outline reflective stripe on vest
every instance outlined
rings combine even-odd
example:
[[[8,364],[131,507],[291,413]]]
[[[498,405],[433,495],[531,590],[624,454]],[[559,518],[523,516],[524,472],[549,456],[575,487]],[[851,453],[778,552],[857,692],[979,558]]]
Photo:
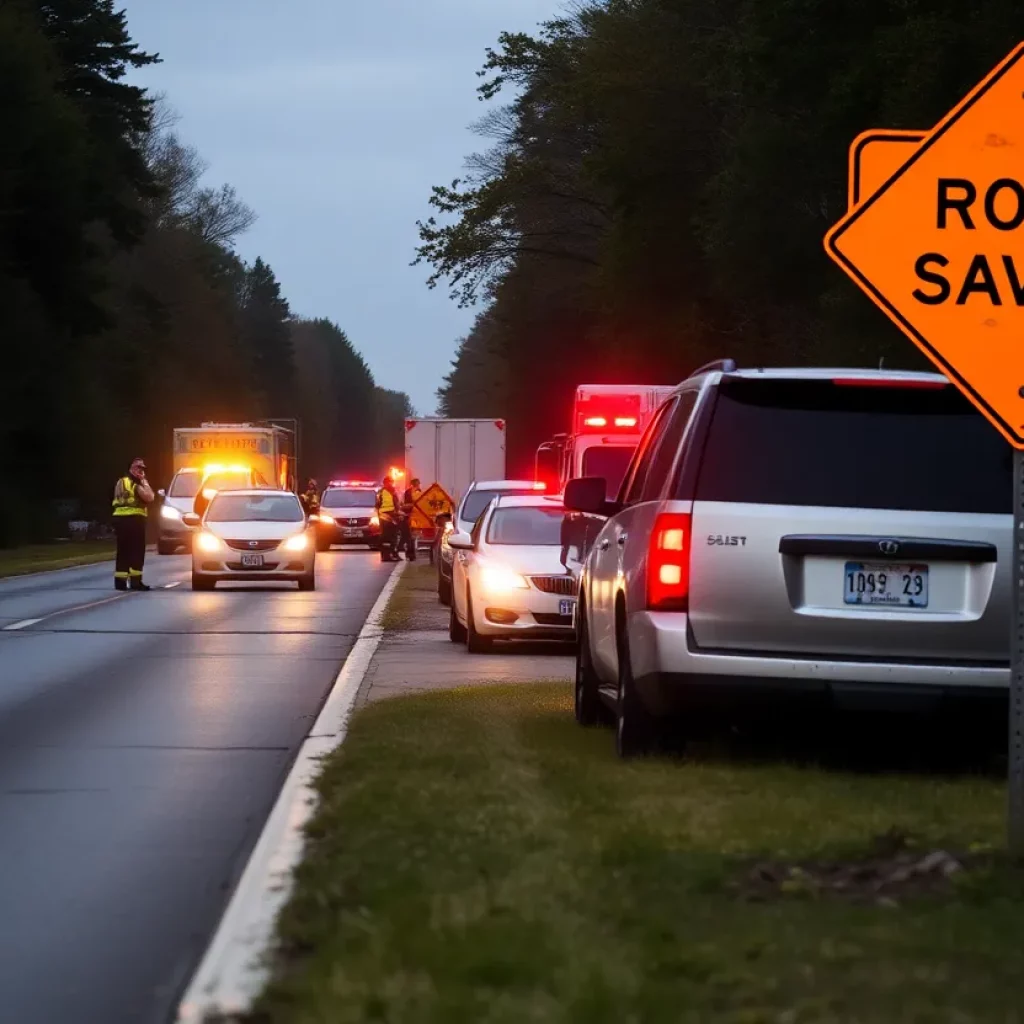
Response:
[[[119,496],[117,489],[112,503],[114,516],[140,516],[146,517],[149,511],[136,495],[136,482],[129,475],[118,482],[123,488],[123,494]]]

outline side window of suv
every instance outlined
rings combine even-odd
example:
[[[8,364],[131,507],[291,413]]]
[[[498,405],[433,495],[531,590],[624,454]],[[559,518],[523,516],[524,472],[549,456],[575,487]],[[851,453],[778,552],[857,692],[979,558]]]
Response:
[[[652,449],[656,447],[643,488],[642,500],[647,501],[655,500],[661,496],[695,407],[698,393],[695,389],[681,394],[656,445],[652,445]]]
[[[634,467],[624,493],[624,504],[629,505],[643,500],[645,484],[659,439],[677,404],[677,400],[670,400],[658,410],[650,426],[637,451],[634,461]]]

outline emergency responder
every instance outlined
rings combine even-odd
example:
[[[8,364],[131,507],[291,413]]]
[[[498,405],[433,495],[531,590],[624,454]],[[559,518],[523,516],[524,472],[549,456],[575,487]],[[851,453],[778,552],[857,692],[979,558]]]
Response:
[[[392,476],[384,476],[382,487],[378,491],[376,497],[376,511],[380,522],[381,534],[381,562],[400,561],[397,551],[399,536],[399,505]]]
[[[316,479],[310,479],[307,484],[306,491],[299,497],[307,517],[319,514],[320,508],[319,491]]]
[[[115,589],[123,590],[147,591],[151,589],[142,579],[146,547],[146,530],[149,506],[155,499],[155,494],[146,477],[146,467],[143,458],[137,458],[132,461],[128,475],[119,479],[115,487],[113,502],[113,523],[116,536]]]
[[[421,496],[420,480],[414,477],[410,482],[410,486],[404,491],[402,505],[401,539],[403,548],[409,561],[416,561],[416,540],[412,531],[412,520],[415,504]]]

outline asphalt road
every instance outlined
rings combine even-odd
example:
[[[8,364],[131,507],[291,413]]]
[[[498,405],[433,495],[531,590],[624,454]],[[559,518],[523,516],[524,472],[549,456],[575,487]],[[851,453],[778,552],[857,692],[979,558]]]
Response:
[[[0,1006],[0,1018],[20,1024],[65,1024],[69,1021],[138,1024],[165,1022],[205,948],[300,743],[317,714],[341,665],[391,569],[361,549],[336,551],[318,557],[318,591],[302,595],[292,588],[219,587],[213,594],[189,590],[189,558],[149,556],[146,577],[157,588],[147,594],[114,594],[111,564],[0,581]]]

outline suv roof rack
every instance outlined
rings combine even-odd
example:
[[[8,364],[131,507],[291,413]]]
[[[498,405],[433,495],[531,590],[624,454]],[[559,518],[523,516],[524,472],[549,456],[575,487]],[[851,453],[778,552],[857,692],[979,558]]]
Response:
[[[728,358],[724,358],[707,363],[691,372],[688,379],[707,372],[720,371],[724,373],[736,372],[737,366],[735,360]]]

